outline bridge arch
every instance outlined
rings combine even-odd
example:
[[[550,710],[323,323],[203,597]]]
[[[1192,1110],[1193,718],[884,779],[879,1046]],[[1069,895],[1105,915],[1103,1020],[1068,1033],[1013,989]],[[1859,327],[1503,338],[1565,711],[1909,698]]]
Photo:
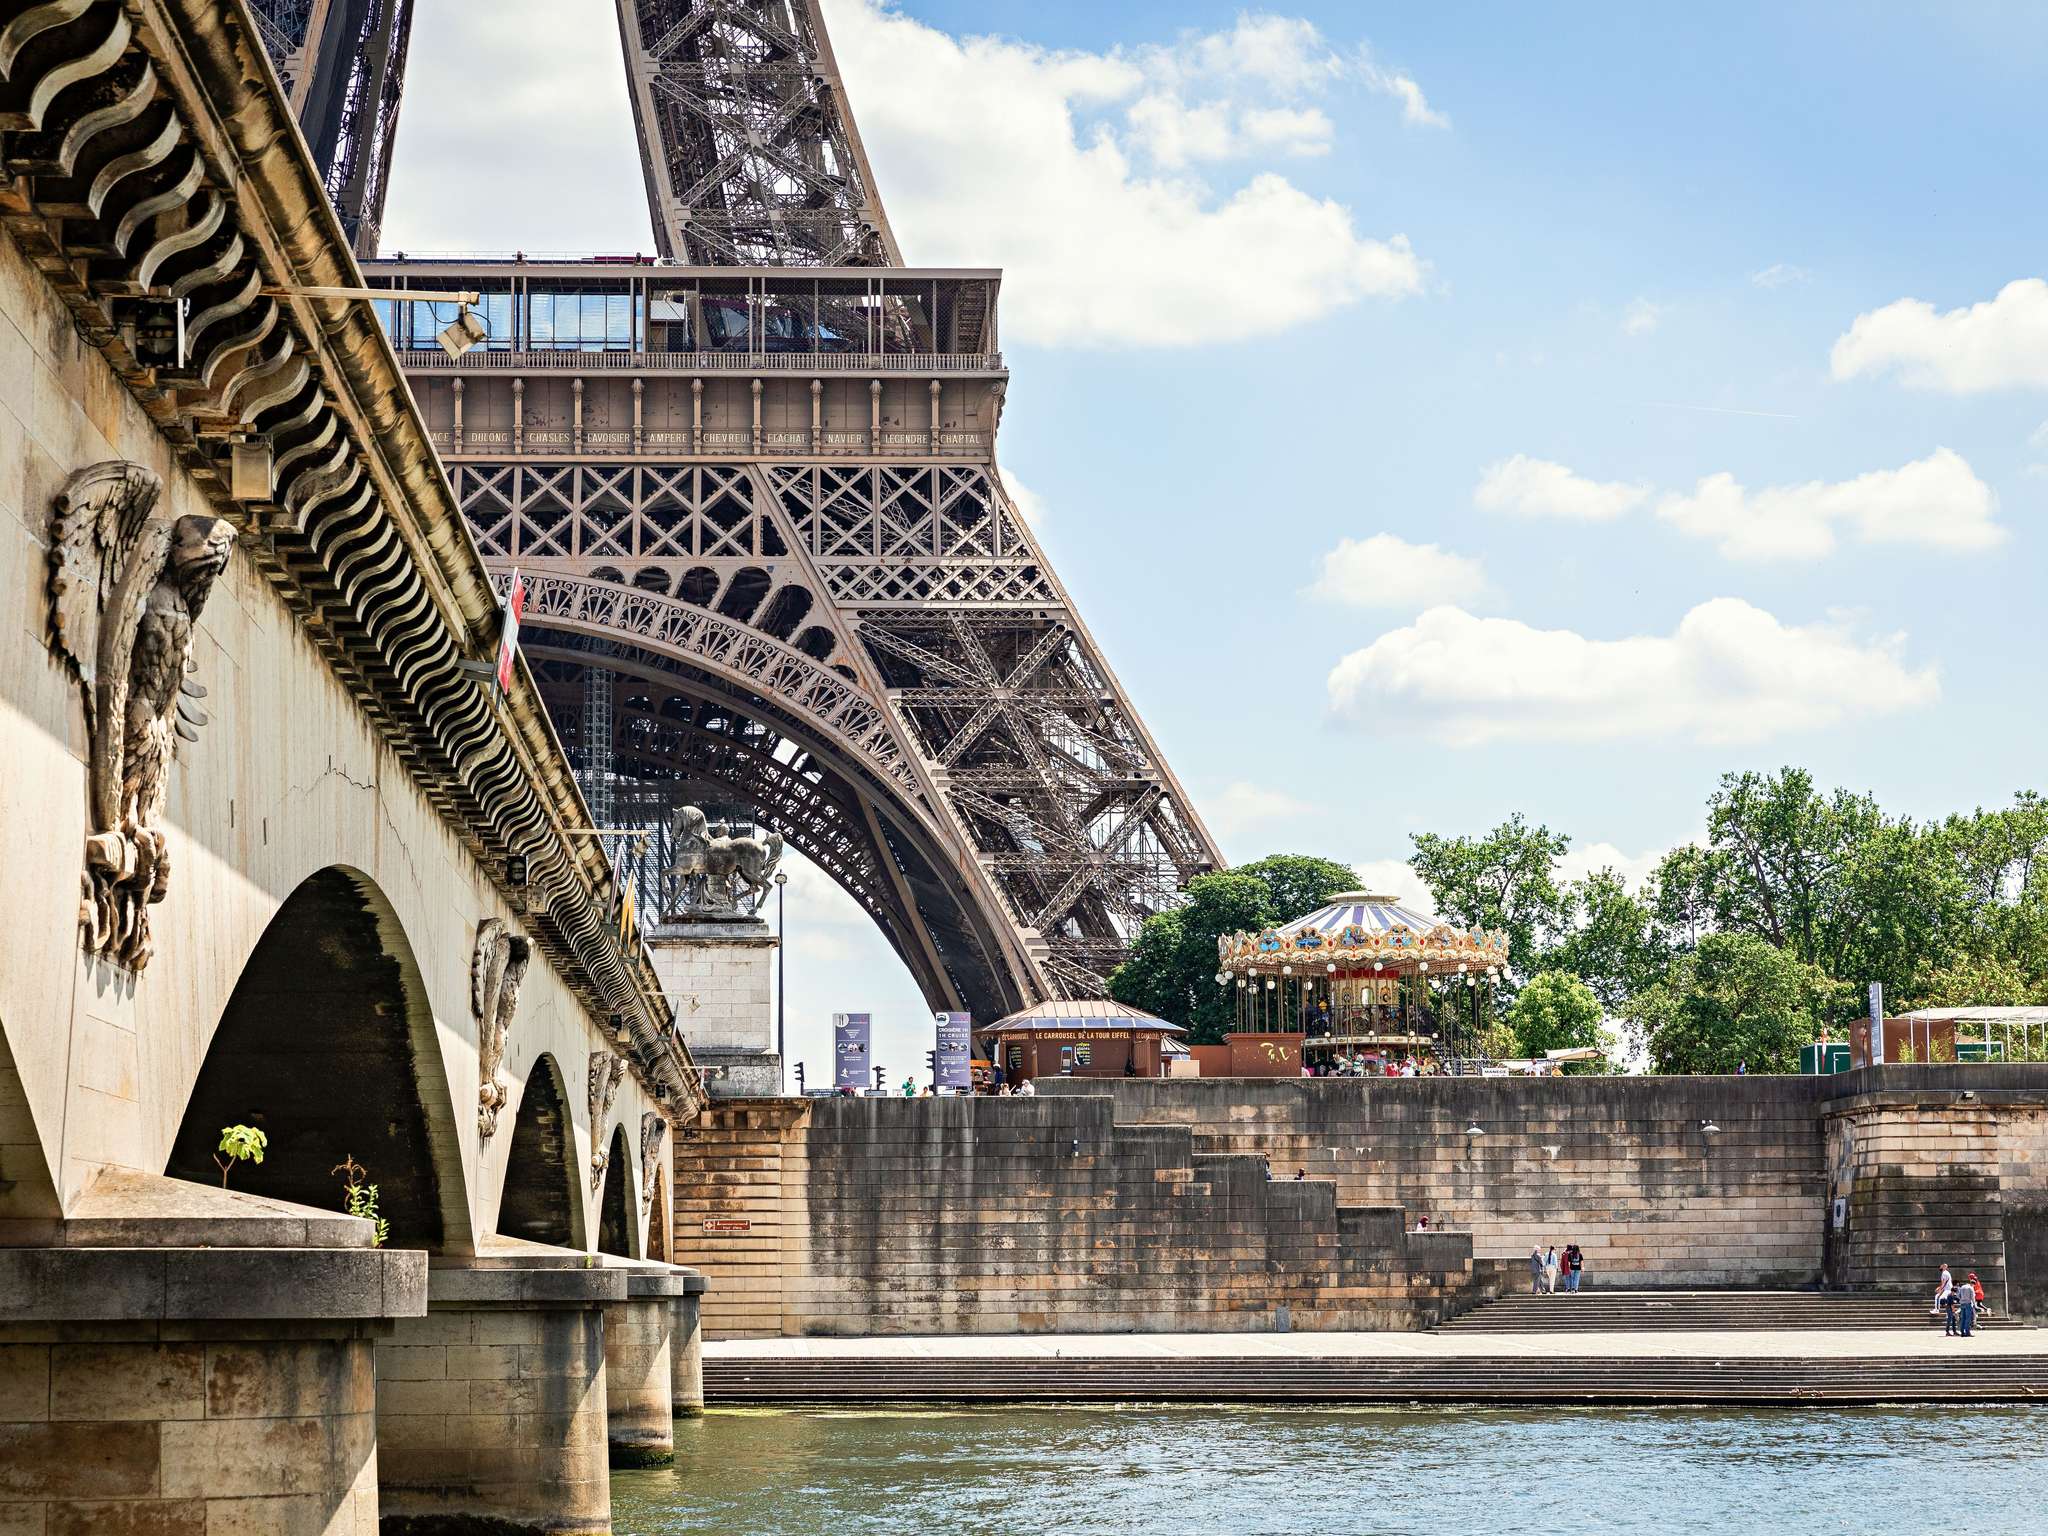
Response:
[[[635,1258],[637,1223],[634,1218],[634,1155],[623,1123],[616,1123],[612,1129],[599,1209],[598,1251],[624,1258]]]
[[[495,1231],[502,1236],[576,1250],[587,1249],[587,1222],[570,1103],[563,1075],[553,1055],[544,1052],[536,1058],[519,1093],[506,1148],[504,1183],[498,1207]]]
[[[342,1202],[337,1165],[352,1157],[376,1185],[393,1246],[472,1252],[473,1238],[455,1114],[428,994],[413,948],[388,899],[371,878],[354,867],[332,864],[302,879],[274,913],[242,966],[191,1088],[164,1170],[171,1177],[219,1183],[214,1156],[223,1127],[247,1123],[269,1138],[262,1165],[242,1165],[229,1175],[230,1187],[329,1210]]]
[[[531,588],[523,647],[554,719],[586,781],[595,766],[606,778],[613,824],[663,821],[666,806],[689,797],[745,806],[838,884],[873,918],[932,1005],[996,1018],[1023,1004],[1017,980],[1025,968],[1006,954],[1010,936],[961,864],[914,769],[897,747],[888,717],[834,670],[794,647],[679,602],[550,574]],[[620,607],[664,618],[656,634],[625,632]],[[750,677],[746,665],[767,660],[773,665]],[[657,899],[644,891],[642,910],[657,910]]]

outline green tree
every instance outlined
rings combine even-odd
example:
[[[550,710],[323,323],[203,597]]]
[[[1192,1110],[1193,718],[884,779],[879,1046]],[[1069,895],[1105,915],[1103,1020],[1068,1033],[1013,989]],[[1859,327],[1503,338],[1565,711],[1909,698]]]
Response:
[[[1577,977],[1560,969],[1537,973],[1519,990],[1507,1014],[1506,1023],[1513,1034],[1518,1055],[1538,1059],[1550,1050],[1599,1046],[1599,1027],[1603,1014],[1601,1002],[1592,989]]]
[[[1278,924],[1302,917],[1329,902],[1334,895],[1359,888],[1360,880],[1357,870],[1348,864],[1312,855],[1272,855],[1235,868],[1231,873],[1259,880],[1268,889],[1269,922]]]
[[[1676,958],[1666,977],[1631,1000],[1626,1018],[1649,1054],[1655,1071],[1671,1073],[1732,1072],[1745,1063],[1750,1072],[1796,1071],[1798,1049],[1816,1036],[1815,1002],[1826,988],[1827,978],[1786,950],[1750,933],[1713,933]]]
[[[1908,820],[1887,818],[1873,798],[1839,789],[1823,796],[1804,770],[1786,768],[1776,775],[1726,774],[1708,804],[1713,923],[1720,930],[1752,934],[1846,983],[1880,980],[1903,987],[1944,947],[1965,911],[1965,889],[1954,859],[1943,857],[1939,840],[1924,835]]]
[[[1233,990],[1217,984],[1219,938],[1233,932],[1257,932],[1307,914],[1339,892],[1358,885],[1356,870],[1337,861],[1300,855],[1275,855],[1228,871],[1194,877],[1188,884],[1185,904],[1146,919],[1127,959],[1112,972],[1107,982],[1110,997],[1187,1027],[1194,1043],[1220,1043],[1235,1017]]]
[[[1540,825],[1530,826],[1519,812],[1484,836],[1449,838],[1427,833],[1414,835],[1411,865],[1431,894],[1437,913],[1448,922],[1507,934],[1509,946],[1509,973],[1516,981],[1538,972],[1547,946],[1568,927],[1572,903],[1557,881],[1557,862],[1569,848],[1569,838]]]
[[[1565,890],[1571,914],[1569,929],[1543,958],[1549,968],[1570,973],[1585,983],[1607,1011],[1619,1013],[1629,998],[1661,978],[1669,964],[1672,950],[1649,901],[1629,892],[1620,874],[1606,867],[1572,884]]]

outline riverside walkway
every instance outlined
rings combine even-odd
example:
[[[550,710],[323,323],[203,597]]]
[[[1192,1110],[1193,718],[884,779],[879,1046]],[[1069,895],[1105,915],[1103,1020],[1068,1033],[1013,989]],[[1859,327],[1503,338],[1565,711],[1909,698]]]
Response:
[[[2011,1327],[1960,1340],[1929,1330],[1735,1330],[1496,1335],[1460,1333],[1167,1334],[774,1339],[715,1341],[704,1347],[707,1405],[782,1404],[1182,1401],[1263,1403],[1474,1402],[1562,1402],[1580,1404],[1780,1404],[2048,1400],[2048,1331]]]

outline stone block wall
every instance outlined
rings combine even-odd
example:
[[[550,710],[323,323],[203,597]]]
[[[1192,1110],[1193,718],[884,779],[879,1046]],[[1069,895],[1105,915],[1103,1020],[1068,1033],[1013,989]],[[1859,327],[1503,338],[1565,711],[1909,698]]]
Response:
[[[1946,1260],[1958,1278],[1975,1269],[1992,1307],[2026,1317],[2048,1315],[2048,1070],[2023,1066],[1974,1072],[1958,1080],[1950,1068],[1898,1067],[1851,1073],[1851,1090],[1826,1105],[1825,1134],[1830,1176],[1830,1213],[1839,1200],[1843,1224],[1828,1227],[1828,1283],[1932,1293],[1939,1265]]]
[[[1106,1097],[1053,1099],[830,1099],[716,1104],[676,1147],[677,1258],[712,1276],[704,1313],[706,1336],[1393,1328],[1421,1326],[1456,1306],[1471,1287],[1470,1237],[1406,1232],[1400,1210],[1341,1208],[1331,1180],[1268,1178],[1266,1159],[1253,1153],[1202,1153],[1184,1128],[1116,1126]]]
[[[275,1324],[259,1338],[236,1337],[234,1325],[134,1323],[10,1329],[0,1348],[0,1531],[37,1533],[146,1532],[154,1536],[197,1536],[226,1531],[317,1531],[339,1536],[376,1536],[379,1523],[377,1420],[371,1328]]]
[[[678,1258],[712,1277],[703,1320],[709,1337],[815,1333],[1214,1329],[1409,1326],[1515,1283],[1532,1244],[1582,1244],[1591,1287],[1801,1287],[1821,1284],[1923,1291],[1942,1257],[1977,1271],[2017,1314],[2048,1309],[2048,1067],[1888,1067],[1825,1079],[1793,1077],[1316,1080],[1045,1080],[1036,1100],[756,1100],[722,1104],[677,1138],[674,1169]],[[1845,1193],[1845,1228],[1831,1231],[1831,1198]],[[1425,1213],[1430,1236],[1406,1231]]]
[[[1825,1089],[1821,1078],[1759,1077],[1627,1078],[1623,1077],[1201,1080],[1041,1084],[1047,1094],[1108,1093],[1119,1123],[1186,1127],[1204,1151],[1264,1153],[1278,1175],[1330,1179],[1344,1204],[1396,1206],[1471,1237],[1476,1260],[1525,1261],[1532,1245],[1582,1245],[1588,1283],[1613,1286],[1809,1285],[1820,1279],[1825,1172],[1815,1109]]]

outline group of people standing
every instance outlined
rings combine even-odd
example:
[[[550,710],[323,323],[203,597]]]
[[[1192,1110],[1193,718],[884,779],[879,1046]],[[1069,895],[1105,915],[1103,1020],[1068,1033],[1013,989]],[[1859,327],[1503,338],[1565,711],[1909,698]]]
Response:
[[[1584,1259],[1579,1244],[1567,1244],[1562,1254],[1553,1246],[1546,1248],[1541,1245],[1533,1246],[1530,1261],[1533,1292],[1540,1294],[1555,1293],[1561,1288],[1568,1293],[1578,1293]]]
[[[1932,1311],[1945,1316],[1944,1335],[1973,1337],[1978,1312],[1985,1306],[1985,1292],[1976,1272],[1970,1272],[1959,1285],[1953,1278],[1949,1267],[1945,1262],[1941,1268]]]

